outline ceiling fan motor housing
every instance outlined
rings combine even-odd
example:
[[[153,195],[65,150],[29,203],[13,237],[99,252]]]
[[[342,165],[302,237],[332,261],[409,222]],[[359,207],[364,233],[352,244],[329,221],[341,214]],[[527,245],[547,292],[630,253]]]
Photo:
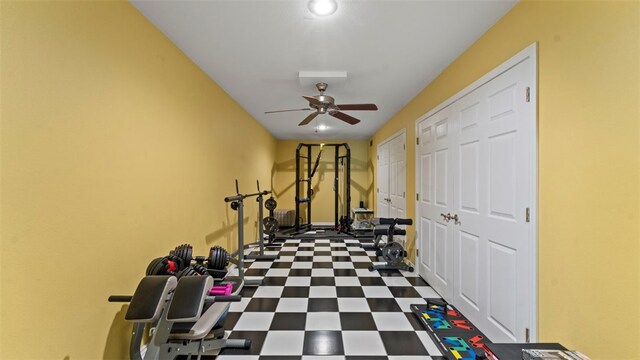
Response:
[[[334,98],[330,96],[324,95],[319,95],[314,98],[319,102],[317,103],[309,103],[309,107],[316,109],[321,113],[326,113],[327,109],[329,108],[333,108],[334,106]]]

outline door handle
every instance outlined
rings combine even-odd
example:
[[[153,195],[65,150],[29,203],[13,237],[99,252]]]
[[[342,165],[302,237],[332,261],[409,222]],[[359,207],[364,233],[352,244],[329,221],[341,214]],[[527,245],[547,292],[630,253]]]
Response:
[[[450,220],[454,220],[454,223],[457,225],[461,224],[460,219],[458,214],[454,214],[453,216],[449,213],[445,214],[443,213],[439,214],[442,216],[445,221],[449,222]]]

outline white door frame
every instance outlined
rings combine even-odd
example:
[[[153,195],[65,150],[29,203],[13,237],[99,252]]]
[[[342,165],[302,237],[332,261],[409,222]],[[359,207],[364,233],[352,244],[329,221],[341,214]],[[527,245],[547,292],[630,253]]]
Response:
[[[404,135],[405,139],[405,145],[406,143],[406,128],[403,128],[398,131],[389,137],[377,144],[376,151],[376,156],[378,160],[378,157],[379,151],[378,151],[381,146],[386,144],[393,140],[399,136]],[[378,166],[376,162],[376,189],[379,189],[379,178],[380,174],[378,174]],[[407,163],[406,147],[403,154],[405,166]],[[377,207],[378,201],[378,193],[376,190],[376,197],[374,202]],[[405,169],[405,194],[406,192],[406,179],[407,181],[406,174],[406,166]],[[406,210],[406,196],[405,199],[405,212]],[[376,215],[378,210],[376,209]]]
[[[505,72],[526,60],[530,60],[529,64],[531,68],[530,91],[530,118],[535,122],[528,124],[532,138],[530,153],[531,174],[530,225],[530,286],[531,301],[530,316],[530,342],[536,342],[538,338],[538,212],[538,141],[537,124],[538,120],[537,113],[537,42],[529,46],[483,76],[422,116],[415,121],[415,134],[419,137],[419,124],[427,118],[446,108],[473,91]],[[419,147],[415,148],[415,176],[416,192],[419,193],[420,185],[420,164]],[[420,243],[416,228],[416,249],[420,251]],[[415,201],[415,215],[419,214],[419,202]],[[416,270],[419,274],[420,261],[416,261]]]

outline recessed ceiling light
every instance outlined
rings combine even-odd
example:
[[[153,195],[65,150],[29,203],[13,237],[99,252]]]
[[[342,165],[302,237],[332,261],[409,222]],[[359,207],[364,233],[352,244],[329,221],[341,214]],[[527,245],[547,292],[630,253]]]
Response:
[[[318,16],[327,16],[333,14],[337,9],[337,2],[334,0],[310,0],[308,4],[309,10],[314,14]]]

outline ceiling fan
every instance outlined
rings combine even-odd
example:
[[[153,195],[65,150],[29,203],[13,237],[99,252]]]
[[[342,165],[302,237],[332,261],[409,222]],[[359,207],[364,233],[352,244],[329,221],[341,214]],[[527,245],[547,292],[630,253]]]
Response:
[[[360,120],[344,113],[341,111],[362,110],[367,110],[372,111],[379,110],[375,104],[346,104],[336,105],[332,96],[323,95],[328,86],[326,83],[320,82],[315,85],[320,93],[321,94],[314,96],[301,96],[309,102],[309,107],[307,108],[286,110],[270,111],[264,113],[266,114],[283,112],[298,111],[315,110],[313,113],[306,117],[303,121],[299,123],[299,126],[307,125],[309,123],[317,116],[321,114],[328,114],[349,124],[354,125],[360,122]]]

